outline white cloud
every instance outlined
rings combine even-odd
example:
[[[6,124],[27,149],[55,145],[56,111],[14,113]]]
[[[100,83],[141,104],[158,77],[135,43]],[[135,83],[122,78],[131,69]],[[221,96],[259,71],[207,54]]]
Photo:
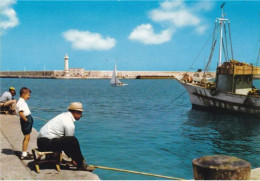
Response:
[[[213,7],[214,5],[215,4],[209,1],[199,1],[192,9],[195,11],[204,11],[202,10],[206,11],[210,11]]]
[[[113,38],[108,37],[104,38],[99,34],[97,33],[92,33],[88,31],[70,30],[67,31],[63,33],[63,35],[66,40],[72,43],[72,47],[75,49],[84,50],[108,50],[114,47],[116,43],[116,40]]]
[[[168,1],[162,2],[160,6],[162,6],[160,7],[166,10],[172,9],[178,7],[183,6],[183,2],[179,0],[175,0],[177,1]]]
[[[189,26],[195,26],[200,24],[201,23],[201,19],[194,13],[193,8],[188,8],[182,0],[179,0],[175,1],[166,1],[161,3],[159,8],[151,11],[150,13],[150,17],[153,21],[160,22],[168,22],[172,24],[174,26],[180,27]],[[200,7],[200,10],[203,9],[202,3],[198,3],[200,5],[196,4],[193,6]]]
[[[18,19],[15,11],[12,7],[12,5],[16,3],[16,0],[0,0],[0,20],[1,18],[0,24],[0,28],[1,30],[5,30],[9,28],[12,28],[18,25],[19,24],[19,20]]]
[[[129,39],[138,41],[142,42],[146,44],[157,44],[164,43],[170,40],[174,32],[182,28],[187,27],[194,27],[195,32],[199,34],[203,34],[207,28],[207,26],[204,21],[199,15],[202,11],[208,11],[212,9],[213,3],[211,2],[189,2],[189,4],[185,3],[184,0],[168,0],[161,2],[159,7],[150,11],[149,14],[150,19],[156,22],[168,27],[167,29],[163,31],[159,34],[155,34],[151,24],[147,25],[140,25],[136,28],[132,32],[129,37]]]
[[[141,42],[145,44],[159,44],[164,43],[170,40],[172,35],[173,31],[169,29],[165,30],[158,34],[155,34],[153,29],[152,25],[148,24],[142,24],[133,30],[129,37],[130,40],[137,41]]]
[[[199,25],[196,29],[196,33],[197,32],[200,34],[204,34],[204,33],[207,28],[206,26],[202,25],[200,27]]]
[[[175,26],[180,27],[192,25],[197,25],[200,23],[200,19],[197,17],[193,15],[188,11],[184,10],[180,10],[173,12],[174,11],[169,11],[153,10],[151,13],[151,19],[154,21],[158,22],[162,22],[164,21],[172,23]]]

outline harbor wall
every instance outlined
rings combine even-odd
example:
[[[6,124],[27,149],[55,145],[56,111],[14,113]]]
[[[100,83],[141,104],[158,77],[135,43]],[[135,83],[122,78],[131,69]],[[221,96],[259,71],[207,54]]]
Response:
[[[56,70],[53,71],[1,71],[0,74],[0,78],[43,78],[62,79],[69,78],[74,79],[72,78],[81,79],[110,79],[112,76],[113,71],[105,71],[89,70],[85,71],[77,72],[70,71],[70,75],[66,77],[64,71]],[[173,77],[178,77],[176,78],[182,77],[183,74],[186,73],[192,76],[197,77],[202,77],[203,73],[203,72],[195,72],[173,71],[117,71],[117,74],[118,78],[123,79],[135,79],[139,76],[153,77],[166,77],[164,76]],[[206,76],[209,78],[214,78],[215,76],[215,72],[207,72]]]
[[[0,72],[0,77],[3,78],[28,78],[26,77],[31,78],[55,78],[54,73],[54,71],[4,71]]]

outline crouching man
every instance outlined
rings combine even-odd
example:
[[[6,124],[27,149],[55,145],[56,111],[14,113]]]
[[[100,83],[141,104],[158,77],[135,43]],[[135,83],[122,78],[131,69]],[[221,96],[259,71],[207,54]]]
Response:
[[[83,108],[82,103],[78,102],[72,102],[68,108],[68,112],[65,112],[60,114],[49,121],[40,129],[38,136],[37,143],[39,151],[48,151],[59,152],[63,151],[68,157],[72,158],[72,162],[79,170],[92,171],[96,168],[95,167],[87,165],[83,156],[81,152],[80,147],[78,140],[74,135],[75,127],[74,122],[82,117]]]
[[[16,94],[15,88],[10,86],[9,91],[5,91],[0,97],[0,109],[5,109],[3,108],[10,109],[10,114],[15,115],[16,113],[16,111],[15,110],[17,101],[13,98]]]

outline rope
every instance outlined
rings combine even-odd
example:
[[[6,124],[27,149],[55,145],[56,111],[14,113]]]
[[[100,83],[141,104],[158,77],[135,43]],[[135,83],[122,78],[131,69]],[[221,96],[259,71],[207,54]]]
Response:
[[[225,42],[226,48],[225,46],[226,50],[226,55],[225,56],[227,62],[229,59],[228,45],[227,40],[226,26],[226,24],[224,21],[224,30],[225,38]]]
[[[125,172],[130,173],[139,174],[144,175],[157,177],[169,179],[174,180],[187,180],[185,179],[175,177],[167,176],[155,174],[142,172],[137,171],[127,170],[115,168],[100,166],[91,165],[89,166],[94,166],[96,168],[110,170]]]
[[[49,108],[37,108],[33,107],[29,109],[32,110],[45,110],[58,111],[65,111],[63,109],[59,109]]]
[[[226,48],[224,43],[224,39],[222,39],[222,47],[225,60],[226,62],[228,58],[227,59]]]
[[[187,92],[187,90],[186,90],[182,93],[176,98],[172,101],[170,102],[172,103],[182,96],[183,94]]]
[[[209,66],[211,62],[215,47],[216,43],[217,40],[215,40],[212,46],[209,58],[204,70],[204,75],[205,75],[207,71],[208,73],[209,67]]]
[[[207,40],[199,52],[190,66],[186,72],[187,73],[191,68],[198,58],[202,52],[204,48],[205,48],[209,41],[211,36],[209,36]]]
[[[50,120],[40,118],[38,117],[32,117],[39,120],[48,121]]]
[[[203,46],[200,51],[197,55],[192,63],[186,72],[187,73],[191,68],[194,64],[202,52],[204,48],[205,48],[208,43],[210,39],[211,35],[210,34],[207,40]],[[220,31],[218,30],[219,24],[218,25],[216,21],[215,23],[214,29],[213,33],[212,46],[212,47],[215,45],[213,45],[215,41],[215,37],[217,32],[216,31],[216,30]],[[205,69],[204,67],[204,71],[205,73]]]
[[[258,66],[258,63],[260,55],[260,49],[259,47],[258,58],[257,56],[256,66]]]
[[[29,108],[31,109],[34,110],[32,109],[39,110],[53,110],[50,108],[38,108],[33,107]]]
[[[231,49],[232,61],[234,59],[233,54],[233,50],[232,43],[231,34],[230,23],[228,22],[229,36],[230,43]]]
[[[214,52],[215,47],[217,40],[215,37],[216,37],[216,35],[219,31],[218,26],[219,28],[219,23],[218,25],[216,20],[213,33],[213,37],[212,42],[210,55],[208,60],[207,64],[204,69],[204,77],[206,77],[206,72],[210,71],[209,70],[209,67],[211,63],[211,62]]]

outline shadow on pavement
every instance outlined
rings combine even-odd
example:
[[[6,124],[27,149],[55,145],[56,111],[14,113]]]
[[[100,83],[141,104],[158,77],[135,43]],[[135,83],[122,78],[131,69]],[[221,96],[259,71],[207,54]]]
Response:
[[[8,148],[4,148],[3,150],[2,148],[2,153],[8,155],[16,155],[14,150]]]

